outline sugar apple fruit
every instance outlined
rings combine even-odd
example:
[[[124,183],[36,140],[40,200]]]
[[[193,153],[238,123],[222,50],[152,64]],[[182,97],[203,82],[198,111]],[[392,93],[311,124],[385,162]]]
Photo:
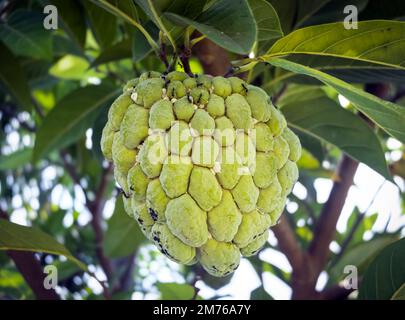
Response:
[[[297,161],[302,153],[299,138],[287,127],[285,118],[279,110],[273,106],[269,97],[263,90],[235,77],[228,78],[203,75],[191,77],[181,72],[175,71],[167,74],[148,72],[128,82],[120,95],[111,106],[101,140],[101,148],[105,158],[114,163],[114,175],[123,192],[126,212],[137,221],[146,237],[155,243],[159,250],[170,259],[179,263],[189,265],[199,262],[207,272],[215,276],[225,276],[238,268],[241,256],[253,256],[267,241],[269,227],[276,224],[284,208],[286,199],[298,177]]]

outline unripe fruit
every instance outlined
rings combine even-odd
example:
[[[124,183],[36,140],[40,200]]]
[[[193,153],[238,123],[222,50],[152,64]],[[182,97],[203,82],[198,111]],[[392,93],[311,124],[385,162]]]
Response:
[[[102,151],[106,159],[114,163],[114,177],[125,194],[124,203],[125,211],[137,221],[143,233],[170,259],[182,264],[189,265],[199,262],[207,272],[215,276],[226,276],[238,267],[241,256],[254,256],[265,244],[268,237],[268,228],[276,223],[283,211],[287,197],[299,177],[296,162],[301,156],[301,147],[298,137],[289,129],[281,111],[274,107],[264,91],[235,77],[227,78],[202,75],[193,78],[177,70],[164,75],[157,72],[145,72],[139,78],[131,80],[124,86],[122,95],[116,99],[109,110],[107,122],[100,142]]]

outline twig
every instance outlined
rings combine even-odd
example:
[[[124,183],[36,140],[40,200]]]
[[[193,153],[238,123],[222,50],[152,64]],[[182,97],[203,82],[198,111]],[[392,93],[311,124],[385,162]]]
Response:
[[[33,292],[37,299],[44,300],[60,300],[60,298],[53,288],[47,289],[44,286],[44,280],[46,275],[43,271],[42,267],[39,262],[36,258],[34,253],[30,252],[19,251],[11,250],[7,250],[6,252],[8,256],[12,259],[16,267],[23,277]],[[2,210],[0,212],[0,219],[8,220],[8,214]]]
[[[161,37],[160,37],[161,39],[160,44],[159,57],[162,61],[167,69],[169,68],[169,63],[167,57],[166,45]]]
[[[102,220],[103,196],[108,183],[108,178],[112,167],[109,165],[103,172],[100,183],[97,189],[94,201],[91,201],[85,189],[81,185],[79,177],[74,166],[68,161],[66,152],[63,149],[60,153],[65,168],[68,172],[75,184],[81,187],[85,197],[86,205],[92,216],[91,225],[95,235],[95,247],[96,255],[103,270],[108,280],[110,280],[113,272],[110,260],[104,255],[103,246],[103,239]],[[104,294],[106,296],[110,296],[107,288],[103,286],[104,291],[107,290]]]
[[[326,300],[343,300],[347,298],[355,289],[352,288],[348,289],[339,285],[335,285],[326,289],[320,293],[320,298]]]
[[[366,214],[371,207],[375,201],[377,196],[386,182],[386,180],[384,180],[380,185],[375,193],[366,209],[358,214],[354,223],[352,227],[347,236],[342,243],[340,252],[337,255],[332,263],[332,266],[336,264],[340,259],[343,255],[345,251],[350,243],[355,233],[366,215]]]
[[[190,76],[193,77],[194,75],[191,70],[189,63],[189,59],[191,55],[191,53],[190,49],[186,48],[183,46],[182,45],[181,50],[179,56],[179,58],[183,66],[185,73],[186,73]]]
[[[283,215],[282,213],[279,223],[272,229],[278,241],[278,245],[281,251],[285,254],[293,269],[297,269],[301,266],[303,258],[303,252],[296,239],[293,231],[284,213]]]
[[[230,60],[228,54],[225,50],[214,43],[210,40],[206,38],[196,44],[193,48],[194,53],[201,63],[205,73],[215,76],[223,75],[227,72],[230,65]]]
[[[285,92],[288,86],[287,83],[284,83],[280,89],[272,98],[273,105],[274,104],[276,104],[280,98]]]
[[[105,256],[103,248],[103,241],[104,237],[102,227],[102,209],[105,205],[102,205],[103,200],[103,196],[105,192],[108,182],[109,175],[112,167],[109,165],[104,171],[100,183],[96,192],[95,200],[87,204],[92,216],[91,224],[94,231],[95,235],[96,254],[102,268],[105,273],[108,280],[111,280],[113,272],[111,261]]]
[[[314,236],[310,244],[308,251],[315,263],[317,273],[321,272],[328,259],[329,253],[329,246],[335,235],[336,229],[336,225],[344,205],[349,189],[353,183],[353,179],[359,163],[346,155],[344,155],[341,160],[336,173],[339,179],[335,180],[327,202],[324,205],[321,211],[320,216],[314,230]]]

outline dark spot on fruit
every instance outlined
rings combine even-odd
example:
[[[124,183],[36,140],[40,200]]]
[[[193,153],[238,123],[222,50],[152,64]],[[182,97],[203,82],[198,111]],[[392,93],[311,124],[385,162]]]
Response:
[[[245,92],[248,92],[248,90],[247,86],[243,83],[242,84],[243,89],[244,87]]]
[[[192,104],[192,98],[188,92],[187,94],[187,98],[190,104],[191,102]]]
[[[158,214],[151,208],[149,208],[148,211],[151,217],[154,221],[157,221],[158,217]]]
[[[202,93],[201,92],[198,98],[197,103],[199,103],[202,97]]]

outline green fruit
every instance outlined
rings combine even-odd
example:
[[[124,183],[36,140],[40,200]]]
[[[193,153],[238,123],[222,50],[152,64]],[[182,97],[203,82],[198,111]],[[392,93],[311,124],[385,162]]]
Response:
[[[150,108],[155,102],[160,100],[162,97],[164,84],[164,80],[160,78],[155,78],[147,79],[142,81],[140,77],[140,81],[135,89],[135,93],[130,96],[136,104],[142,105],[146,108]]]
[[[112,161],[112,146],[114,138],[114,131],[112,127],[110,122],[108,121],[102,131],[102,135],[100,143],[101,149],[102,152],[104,156],[108,161]]]
[[[121,95],[120,95],[112,104],[109,110],[108,115],[108,119],[111,127],[113,131],[117,131],[120,130],[121,123],[124,116],[127,111],[128,107],[134,102],[132,101],[129,93],[125,93]]]
[[[177,155],[170,155],[163,165],[162,171],[160,175],[160,181],[163,188],[166,194],[171,198],[175,198],[187,192],[187,188],[189,184],[189,178],[193,165],[189,157],[181,157]]]
[[[227,242],[231,242],[237,232],[242,219],[242,215],[236,205],[231,194],[228,190],[224,190],[221,202],[218,205],[208,212],[208,228],[210,232],[214,239],[218,241]]]
[[[211,94],[211,95],[207,104],[207,112],[214,118],[218,117],[219,116],[223,116],[225,113],[225,105],[224,98],[221,97],[215,94]]]
[[[208,167],[214,167],[217,158],[219,153],[219,146],[217,142],[213,138],[205,136],[195,138],[192,149],[192,153],[191,157],[194,164],[201,166]]]
[[[175,114],[178,120],[183,120],[188,122],[192,117],[197,107],[191,103],[191,97],[186,96],[180,99],[175,102],[173,107],[174,111]]]
[[[242,221],[239,228],[237,233],[232,241],[240,248],[244,248],[254,241],[267,230],[270,226],[272,221],[270,215],[265,213],[262,213],[256,210],[246,213],[242,214]]]
[[[167,88],[167,96],[171,99],[179,99],[185,96],[187,92],[186,93],[186,88],[182,82],[180,81],[174,81],[170,82]]]
[[[268,96],[263,90],[251,85],[236,77],[227,78],[202,75],[191,77],[179,71],[162,74],[155,72],[145,72],[139,78],[131,80],[124,86],[123,93],[113,103],[108,114],[108,120],[103,130],[100,145],[105,158],[114,163],[114,178],[123,191],[125,211],[138,222],[140,229],[169,259],[185,265],[200,263],[206,271],[215,276],[222,277],[234,271],[239,264],[241,255],[248,257],[258,252],[267,241],[269,227],[276,224],[284,209],[287,197],[299,176],[296,161],[300,158],[301,146],[298,137],[289,129],[282,113],[272,105]]]
[[[289,159],[294,162],[296,162],[300,159],[301,155],[302,149],[298,136],[290,129],[289,128],[285,128],[282,134],[282,136],[287,142],[289,146],[290,153],[289,154]]]
[[[175,119],[174,117],[172,103],[167,100],[160,100],[153,104],[150,110],[149,119],[149,127],[152,129],[157,129],[166,130],[170,128]]]
[[[226,113],[227,117],[231,120],[236,129],[242,129],[247,130],[252,128],[253,121],[251,115],[251,108],[245,98],[245,97],[239,94],[235,93],[227,97],[225,101],[226,107]]]
[[[232,92],[232,87],[230,82],[228,79],[221,77],[214,77],[212,81],[213,89],[213,93],[224,98],[228,97]]]
[[[269,234],[268,230],[266,230],[263,234],[258,236],[255,240],[251,241],[248,245],[240,249],[242,255],[246,257],[248,257],[254,255],[263,247],[266,242],[268,238]]]
[[[189,194],[183,194],[183,195],[170,201],[167,206],[166,215],[167,224],[172,233],[184,243],[193,247],[199,247],[207,241],[208,237],[208,232],[206,220],[207,220],[207,215],[197,204]]]
[[[219,242],[213,239],[209,239],[199,250],[198,255],[198,259],[206,271],[215,276],[220,277],[226,276],[228,274],[233,272],[239,266],[240,260],[240,253],[238,249],[234,244],[225,242]]]
[[[197,109],[199,110],[196,110],[192,119],[190,123],[191,127],[192,128],[200,135],[212,135],[214,131],[215,127],[215,123],[214,119],[210,116],[208,112],[202,109]]]
[[[200,167],[198,166],[194,166],[190,178],[190,184],[188,190],[190,194],[196,201],[201,208],[206,211],[210,210],[214,207],[219,204],[222,198],[222,189],[215,176],[209,169]]]
[[[148,125],[149,113],[148,109],[133,104],[128,107],[128,112],[126,112],[121,124],[120,133],[124,144],[127,148],[132,149],[137,147],[148,135],[148,131],[149,127]]]
[[[167,225],[166,224],[156,223],[152,228],[151,233],[151,237],[153,241],[160,251],[164,254],[170,259],[176,262],[183,264],[187,264],[193,260],[195,256],[195,248],[189,246],[185,244],[171,233]]]
[[[215,119],[215,123],[216,129],[214,133],[214,137],[218,144],[219,144],[224,147],[225,146],[229,146],[234,144],[235,138],[235,130],[232,123],[227,117],[223,116]]]
[[[248,91],[246,95],[246,99],[250,105],[253,117],[258,120],[263,122],[267,122],[270,118],[271,112],[268,103],[269,98],[265,91],[257,87],[253,86],[249,86]]]

